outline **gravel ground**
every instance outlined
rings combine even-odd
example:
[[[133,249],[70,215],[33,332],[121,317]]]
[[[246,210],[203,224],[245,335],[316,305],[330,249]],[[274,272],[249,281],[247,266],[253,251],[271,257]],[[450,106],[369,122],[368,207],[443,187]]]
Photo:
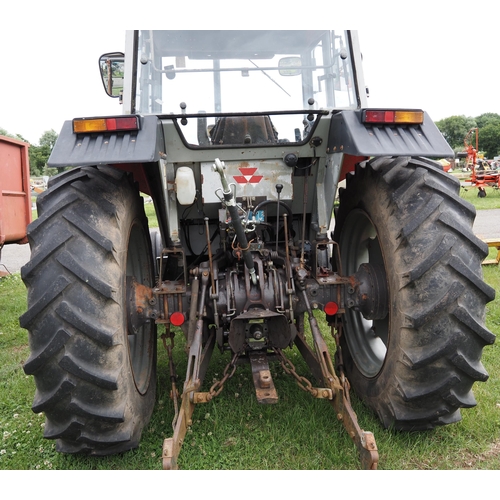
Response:
[[[28,244],[22,245],[13,244],[11,245],[6,245],[2,248],[0,256],[0,276],[6,273],[14,273],[19,272],[21,268],[30,259],[30,250]],[[494,209],[492,210],[481,210],[477,212],[476,220],[474,226],[474,232],[480,239],[489,239],[498,238],[500,241],[500,209]]]
[[[6,273],[14,273],[19,272],[21,268],[30,258],[30,249],[28,244],[21,245],[15,244],[10,244],[3,247],[0,254],[0,276]]]
[[[500,209],[493,209],[489,210],[478,210],[474,226],[474,232],[479,238],[484,239],[491,239],[495,238],[500,240]]]

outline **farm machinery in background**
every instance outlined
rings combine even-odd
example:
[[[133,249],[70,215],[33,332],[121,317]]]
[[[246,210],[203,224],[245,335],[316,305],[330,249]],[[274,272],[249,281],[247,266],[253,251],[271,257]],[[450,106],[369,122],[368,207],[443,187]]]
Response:
[[[486,187],[491,187],[498,190],[500,186],[500,171],[495,169],[491,169],[489,163],[480,157],[478,145],[478,128],[471,128],[468,132],[464,139],[464,143],[466,155],[465,164],[465,169],[471,172],[471,176],[463,182],[471,183],[471,186],[478,188],[478,197],[486,197]],[[473,135],[475,138],[475,147],[473,144]]]

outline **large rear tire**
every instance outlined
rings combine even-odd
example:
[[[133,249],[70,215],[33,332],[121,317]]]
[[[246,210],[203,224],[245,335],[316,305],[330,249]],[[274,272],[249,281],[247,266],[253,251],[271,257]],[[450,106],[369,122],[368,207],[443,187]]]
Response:
[[[371,299],[360,305],[360,300],[351,300],[344,317],[344,331],[341,343],[346,373],[354,390],[378,415],[384,426],[404,430],[422,430],[460,420],[460,407],[471,407],[477,404],[471,390],[474,381],[487,381],[488,375],[480,361],[483,347],[494,342],[494,335],[484,327],[485,304],[494,298],[495,291],[482,281],[481,261],[487,253],[487,246],[472,233],[475,208],[459,198],[459,181],[441,170],[438,164],[426,158],[376,158],[357,165],[355,173],[348,176],[346,187],[340,194],[340,205],[336,218],[334,239],[339,242],[343,275],[356,275],[365,282],[357,296],[373,294]],[[356,293],[352,288],[348,291],[356,298]]]
[[[156,382],[156,334],[154,321],[132,322],[127,289],[133,279],[148,287],[153,287],[153,265],[150,239],[142,199],[128,174],[109,167],[83,167],[66,172],[52,179],[46,192],[38,197],[38,219],[29,226],[28,235],[31,247],[31,260],[22,270],[22,277],[28,288],[28,310],[20,319],[22,327],[28,329],[31,354],[24,367],[26,373],[34,376],[36,387],[33,411],[46,413],[44,437],[56,440],[59,452],[104,455],[121,452],[137,447],[144,427],[149,421],[154,405]]]

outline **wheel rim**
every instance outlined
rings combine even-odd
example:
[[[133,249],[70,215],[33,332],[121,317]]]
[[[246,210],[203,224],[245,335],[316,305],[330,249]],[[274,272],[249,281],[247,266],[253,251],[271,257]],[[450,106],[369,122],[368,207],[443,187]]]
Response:
[[[129,324],[127,330],[129,358],[132,372],[135,384],[138,391],[142,394],[146,392],[149,385],[153,360],[153,339],[154,327],[152,321],[148,320],[133,331]],[[147,236],[141,224],[135,221],[130,232],[127,257],[126,275],[127,279],[133,278],[138,283],[150,287],[152,286],[152,272],[149,254],[149,249],[146,238]],[[127,310],[127,318],[131,318],[131,311]],[[127,308],[129,307],[127,300]]]
[[[368,378],[375,377],[380,371],[386,358],[389,339],[389,313],[382,319],[367,320],[359,311],[347,306],[345,316],[345,338],[354,362],[361,373]],[[361,264],[369,264],[386,278],[385,265],[377,231],[369,216],[362,210],[356,209],[349,213],[343,225],[343,229],[340,238],[340,247],[342,259],[343,273],[348,276],[356,274]]]

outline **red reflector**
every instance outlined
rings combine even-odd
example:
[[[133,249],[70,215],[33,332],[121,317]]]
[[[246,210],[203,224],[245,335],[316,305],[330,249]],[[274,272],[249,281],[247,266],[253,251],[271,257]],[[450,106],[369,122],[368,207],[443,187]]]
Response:
[[[116,131],[117,129],[117,120],[114,118],[108,118],[110,119],[106,119],[106,129],[109,131]]]
[[[420,110],[375,110],[371,109],[363,111],[362,119],[363,123],[374,124],[422,124],[424,120],[424,112]]]
[[[338,304],[334,302],[328,302],[324,307],[324,311],[326,315],[332,316],[336,314],[338,311]]]
[[[139,130],[139,120],[137,116],[125,116],[123,117],[97,118],[85,119],[87,118],[78,118],[73,120],[73,129],[74,133],[92,133],[113,132]]]
[[[394,111],[386,110],[365,110],[364,123],[390,123],[394,122]]]
[[[180,326],[185,322],[185,318],[183,313],[179,312],[175,312],[170,315],[170,322],[175,326]]]
[[[138,124],[137,117],[133,116],[132,117],[128,117],[110,118],[106,120],[107,122],[108,130],[134,130],[138,129]]]

